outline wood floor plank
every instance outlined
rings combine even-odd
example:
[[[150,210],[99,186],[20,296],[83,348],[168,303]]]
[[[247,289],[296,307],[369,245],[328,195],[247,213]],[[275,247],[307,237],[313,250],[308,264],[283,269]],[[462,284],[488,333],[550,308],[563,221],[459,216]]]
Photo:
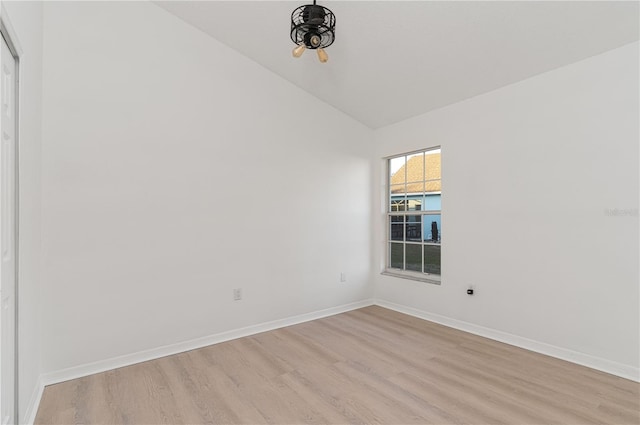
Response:
[[[35,424],[330,424],[608,424],[640,424],[640,384],[581,366],[494,341],[376,306],[354,311],[251,336],[46,387],[38,411]]]
[[[386,377],[379,374],[373,369],[369,368],[366,364],[368,362],[355,360],[335,365],[350,379],[360,384],[358,385],[366,390],[365,394],[372,393],[376,393],[393,402],[401,409],[412,412],[412,417],[418,419],[417,423],[452,423],[456,421],[447,412],[440,409],[435,405],[431,403],[429,399],[419,397],[399,385],[395,384]],[[395,412],[398,408],[388,409],[391,413]],[[369,404],[375,403],[371,400]]]
[[[324,388],[317,385],[303,376],[297,370],[277,378],[283,385],[299,395],[307,404],[317,409],[321,412],[327,423],[338,423],[365,424],[366,422],[345,405],[344,400],[334,396],[330,393],[328,388]]]
[[[377,349],[369,349],[368,347],[359,345],[351,341],[347,344],[342,343],[346,335],[341,330],[325,326],[318,322],[313,322],[300,325],[295,327],[293,331],[316,341],[327,347],[332,347],[335,352],[347,359],[359,359],[366,358],[369,365],[380,373],[387,375],[391,375],[402,370],[402,365],[394,362],[379,353]]]

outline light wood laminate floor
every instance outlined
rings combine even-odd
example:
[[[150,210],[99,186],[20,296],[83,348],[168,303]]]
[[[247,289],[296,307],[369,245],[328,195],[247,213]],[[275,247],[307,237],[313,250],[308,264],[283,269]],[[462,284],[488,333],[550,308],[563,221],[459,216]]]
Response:
[[[640,424],[640,384],[587,368],[452,329],[379,307],[373,306],[338,315],[227,342],[46,387],[35,424],[263,424],[308,423],[405,424]]]

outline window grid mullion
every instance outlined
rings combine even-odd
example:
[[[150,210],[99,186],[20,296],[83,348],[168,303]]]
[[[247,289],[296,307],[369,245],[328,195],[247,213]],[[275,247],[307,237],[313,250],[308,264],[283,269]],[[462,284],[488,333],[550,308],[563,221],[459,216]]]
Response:
[[[408,187],[407,183],[408,175],[408,156],[404,156],[404,212],[406,213],[408,210],[408,195],[407,197]],[[407,248],[406,250],[407,243],[406,245],[407,223],[407,215],[405,214],[403,218],[403,263],[402,270],[407,270],[406,259],[406,254]]]
[[[423,168],[422,172],[423,178],[423,183],[422,187],[423,191],[422,196],[422,205],[421,209],[426,209],[426,183],[427,179],[426,160],[426,154],[424,151],[422,156],[423,162]],[[421,248],[421,267],[422,273],[425,273],[424,254],[425,247],[424,243],[425,239],[425,218],[426,214],[422,214],[420,219],[422,228],[421,237],[422,241]]]
[[[441,214],[441,210],[429,210],[425,211],[412,211],[404,213],[402,212],[392,212],[387,214],[387,215],[396,217],[405,216],[420,216],[435,215],[439,215]]]

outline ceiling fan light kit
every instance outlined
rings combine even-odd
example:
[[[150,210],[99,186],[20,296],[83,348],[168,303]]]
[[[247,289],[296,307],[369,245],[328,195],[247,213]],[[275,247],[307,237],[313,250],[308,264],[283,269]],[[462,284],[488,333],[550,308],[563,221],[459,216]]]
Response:
[[[306,49],[316,50],[320,62],[325,63],[328,59],[328,55],[324,49],[332,44],[335,38],[335,25],[336,21],[335,16],[331,10],[322,6],[317,5],[315,0],[312,4],[304,5],[293,10],[291,17],[291,30],[290,35],[291,39],[296,45],[292,52],[294,57],[300,57]]]

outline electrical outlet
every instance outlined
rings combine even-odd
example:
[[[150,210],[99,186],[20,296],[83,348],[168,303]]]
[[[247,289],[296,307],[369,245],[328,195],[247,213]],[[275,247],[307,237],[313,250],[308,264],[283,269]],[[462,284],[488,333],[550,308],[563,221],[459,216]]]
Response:
[[[233,297],[234,301],[237,301],[242,300],[242,289],[240,288],[237,288],[233,289]]]
[[[341,272],[340,275],[340,282],[344,282],[343,283],[347,281],[347,276],[345,272]]]

